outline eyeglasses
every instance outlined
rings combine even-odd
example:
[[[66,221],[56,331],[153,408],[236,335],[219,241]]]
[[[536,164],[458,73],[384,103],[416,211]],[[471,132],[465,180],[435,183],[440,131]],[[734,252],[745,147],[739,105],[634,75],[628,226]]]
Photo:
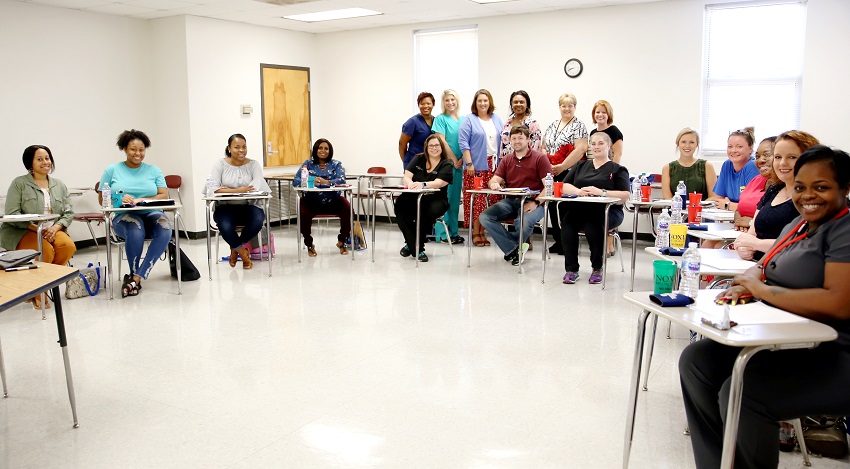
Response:
[[[430,144],[426,147],[430,149],[432,148],[437,149],[442,147],[442,145],[438,144]]]

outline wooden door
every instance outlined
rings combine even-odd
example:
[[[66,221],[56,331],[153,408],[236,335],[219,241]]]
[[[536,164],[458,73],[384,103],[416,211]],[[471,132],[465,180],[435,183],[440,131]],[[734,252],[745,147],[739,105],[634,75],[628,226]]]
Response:
[[[309,68],[261,64],[263,131],[265,151],[265,167],[273,167],[289,165],[298,165],[310,157],[311,132]]]

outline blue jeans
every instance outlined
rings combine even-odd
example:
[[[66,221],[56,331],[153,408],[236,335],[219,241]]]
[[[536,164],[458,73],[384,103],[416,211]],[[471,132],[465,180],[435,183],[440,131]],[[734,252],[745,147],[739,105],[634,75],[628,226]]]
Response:
[[[504,199],[491,206],[481,213],[479,221],[491,236],[502,251],[507,254],[516,249],[520,242],[519,237],[519,212],[522,208],[520,205],[521,197]],[[532,234],[534,225],[544,216],[543,205],[536,207],[533,211],[523,214],[523,224],[522,229],[523,235],[527,238]],[[514,218],[515,233],[509,233],[501,223],[502,220]],[[533,200],[529,198],[527,201]]]
[[[262,228],[265,220],[263,210],[255,205],[245,204],[220,204],[216,206],[213,216],[222,237],[233,251],[237,249],[244,244],[249,242],[258,235]],[[241,233],[237,232],[237,226],[243,227]]]
[[[163,212],[154,210],[147,212],[126,212],[116,216],[112,223],[116,235],[125,241],[125,249],[131,274],[137,275],[142,278],[147,279],[152,267],[165,251],[172,234],[172,224]],[[151,242],[143,260],[141,259],[145,238],[151,238]]]

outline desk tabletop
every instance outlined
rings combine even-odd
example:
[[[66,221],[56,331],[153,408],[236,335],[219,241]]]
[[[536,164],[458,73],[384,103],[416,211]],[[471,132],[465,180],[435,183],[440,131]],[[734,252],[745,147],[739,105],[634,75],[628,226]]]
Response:
[[[298,192],[329,192],[346,191],[350,191],[354,189],[354,185],[345,185],[343,186],[321,187],[293,187]]]
[[[520,192],[512,191],[501,190],[481,189],[472,189],[464,191],[469,194],[477,194],[498,195],[512,197],[523,197],[527,196],[536,195],[541,192],[533,190]]]
[[[373,178],[371,179],[383,177],[392,178],[402,178],[405,176],[397,174],[379,173],[346,173],[346,177],[359,178]]]
[[[688,235],[701,239],[710,240],[735,240],[742,232],[735,230],[734,223],[726,222],[719,222],[717,223],[707,223],[703,225],[708,229],[704,230],[697,230],[689,229],[687,232]]]
[[[106,213],[128,212],[135,211],[150,211],[155,210],[170,211],[174,211],[178,210],[182,208],[182,206],[179,202],[175,201],[175,203],[171,205],[155,206],[139,206],[120,208],[122,207],[113,207],[109,208],[101,207],[101,212]]]
[[[282,174],[268,175],[264,175],[264,179],[271,180],[275,180],[290,181],[294,179],[296,175],[296,173],[280,173]]]
[[[201,200],[208,201],[223,201],[246,200],[259,200],[270,199],[271,195],[267,193],[253,194],[246,194],[219,194],[211,196],[203,196]]]
[[[713,275],[727,277],[738,275],[743,273],[748,269],[756,264],[755,262],[744,260],[739,257],[736,251],[723,249],[698,248],[701,259],[700,275]],[[646,252],[660,259],[667,260],[674,262],[680,267],[682,256],[671,256],[662,254],[653,246],[645,247]]]
[[[720,209],[704,209],[702,212],[702,218],[707,220],[724,221],[734,221],[734,212],[726,210]]]
[[[405,193],[430,193],[439,192],[440,189],[431,188],[413,189],[393,187],[371,187],[367,189],[370,192],[382,192]]]
[[[0,223],[7,222],[21,222],[44,221],[55,220],[60,217],[60,214],[24,214],[4,215],[0,215]]]
[[[623,297],[626,301],[654,314],[697,332],[714,341],[726,345],[740,347],[767,345],[784,345],[808,343],[818,343],[831,341],[837,339],[837,332],[831,327],[815,321],[803,318],[799,322],[771,324],[759,324],[739,325],[728,330],[722,331],[702,323],[701,319],[704,314],[690,307],[663,307],[651,302],[649,298],[651,291],[625,293]],[[718,290],[701,290],[699,295],[708,295],[717,296]],[[781,310],[764,305],[769,308]]]
[[[42,292],[66,282],[77,274],[77,268],[46,263],[36,262],[39,268],[26,270],[7,272],[0,270],[0,313]]]
[[[537,198],[538,201],[547,202],[580,202],[593,203],[612,204],[622,201],[618,198],[595,196],[565,197],[542,196]]]

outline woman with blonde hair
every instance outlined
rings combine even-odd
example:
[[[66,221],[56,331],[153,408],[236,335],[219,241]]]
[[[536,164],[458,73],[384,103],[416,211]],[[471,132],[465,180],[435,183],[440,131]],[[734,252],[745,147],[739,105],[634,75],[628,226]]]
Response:
[[[715,196],[713,189],[717,179],[714,168],[711,164],[707,164],[706,160],[697,158],[697,154],[699,146],[699,136],[696,130],[686,127],[679,132],[676,138],[676,147],[679,155],[677,159],[665,165],[662,169],[662,175],[661,188],[664,199],[671,199],[676,191],[679,181],[685,181],[688,193],[700,193],[704,200]]]
[[[443,92],[441,99],[443,112],[434,118],[432,130],[440,139],[446,149],[446,155],[453,167],[453,178],[447,192],[449,207],[443,218],[449,228],[449,233],[446,233],[442,224],[435,224],[435,237],[437,242],[450,242],[454,244],[460,244],[464,242],[464,238],[460,236],[458,232],[459,212],[463,182],[463,161],[458,139],[460,126],[465,117],[459,115],[460,99],[456,91],[452,89],[448,89]]]

